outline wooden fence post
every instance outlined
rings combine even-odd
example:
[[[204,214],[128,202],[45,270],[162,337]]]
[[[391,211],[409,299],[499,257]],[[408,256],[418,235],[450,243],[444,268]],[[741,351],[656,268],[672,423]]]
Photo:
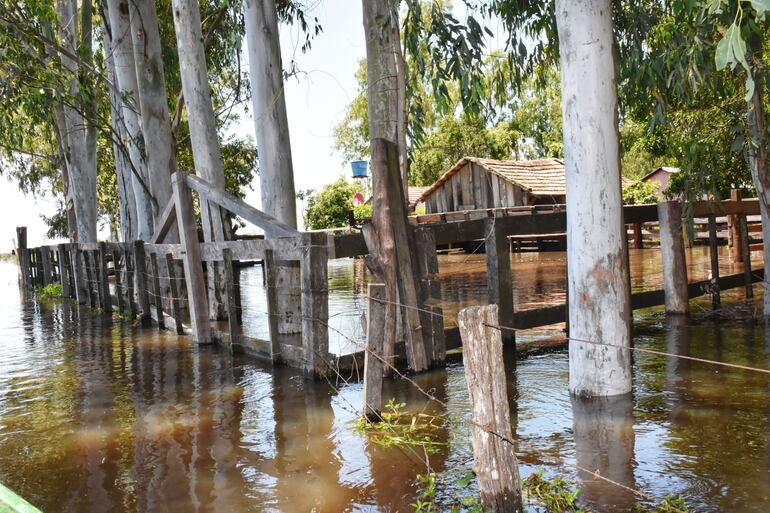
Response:
[[[191,191],[186,181],[187,175],[183,172],[177,172],[172,175],[172,187],[177,217],[180,239],[184,249],[183,261],[193,339],[199,344],[207,344],[211,342],[207,293],[207,287],[202,268],[201,253],[196,225]],[[173,272],[169,268],[169,273]]]
[[[17,257],[19,268],[19,284],[23,294],[26,296],[26,292],[30,286],[30,277],[29,252],[27,246],[27,227],[16,227],[17,239]]]
[[[739,215],[733,215],[727,215],[728,230],[728,234],[730,245],[730,253],[733,262],[743,262],[743,256],[741,251],[742,245],[742,233],[740,227]],[[742,201],[742,195],[740,189],[731,189],[730,198],[733,201]]]
[[[51,253],[49,246],[41,246],[39,249],[41,257],[42,273],[42,281],[41,285],[46,286],[52,283],[52,269],[50,257]]]
[[[96,300],[94,296],[92,287],[93,281],[93,275],[92,268],[89,255],[89,250],[84,249],[82,252],[85,270],[86,286],[86,293],[89,306],[93,309],[96,305]]]
[[[328,265],[327,234],[319,232],[311,232],[304,236],[305,246],[301,263],[301,290],[302,334],[303,352],[306,374],[322,378],[326,376],[328,369],[326,362],[329,356],[328,349]]]
[[[496,218],[487,220],[485,230],[487,234],[486,245],[487,267],[487,282],[489,303],[498,305],[499,326],[509,328],[501,334],[504,342],[515,343],[514,317],[513,292],[510,255],[507,237],[500,225],[496,224]]]
[[[747,219],[746,215],[740,215],[739,219],[740,241],[741,245],[740,250],[742,257],[743,268],[745,284],[746,298],[753,298],[753,291],[752,282],[753,284],[750,252],[749,245],[750,243],[748,231]]]
[[[718,307],[721,301],[719,289],[719,262],[717,240],[717,229],[715,215],[709,215],[708,218],[709,242],[711,269],[711,283],[712,305],[714,307]]]
[[[139,240],[133,242],[132,252],[136,282],[136,291],[139,308],[141,312],[141,325],[146,327],[150,325],[151,321],[149,294],[147,284],[146,255],[143,241]]]
[[[65,299],[71,297],[72,292],[70,288],[70,277],[68,261],[68,253],[66,248],[66,244],[61,243],[57,247],[57,257],[59,268],[59,277],[62,290],[62,295]]]
[[[175,321],[175,325],[176,333],[180,335],[184,333],[181,317],[181,298],[179,289],[180,289],[174,266],[173,256],[168,252],[165,256],[168,269],[170,284],[170,288],[172,296],[172,305],[173,317]]]
[[[675,314],[687,314],[689,309],[688,280],[682,226],[682,204],[678,201],[666,201],[658,204],[658,211],[660,234],[660,243],[663,273],[663,281],[665,308],[666,313]]]
[[[134,279],[135,275],[134,270],[134,265],[130,251],[124,251],[124,259],[126,283],[126,290],[127,306],[128,312],[132,320],[136,315],[136,307],[135,294]]]
[[[101,304],[100,306],[105,313],[112,313],[112,303],[108,280],[107,257],[107,248],[105,242],[100,242],[98,247],[99,271],[98,284],[100,292]]]
[[[367,290],[368,297],[367,334],[364,361],[364,417],[370,421],[379,421],[382,408],[382,393],[384,349],[384,333],[382,327],[385,321],[385,284],[369,283]]]
[[[643,249],[643,233],[642,229],[643,227],[642,223],[636,223],[633,225],[634,247],[636,249]]]
[[[472,442],[474,453],[474,470],[477,476],[483,511],[497,513],[522,511],[521,489],[517,459],[511,445],[512,437],[503,352],[502,330],[498,329],[498,305],[465,308],[459,312],[458,322],[462,340],[464,366],[472,412]]]
[[[121,270],[121,256],[124,252],[117,248],[113,250],[113,263],[116,295],[118,304],[118,309],[121,314],[125,311],[125,302],[122,279],[123,279],[123,274]]]
[[[421,322],[426,351],[433,364],[443,365],[446,358],[446,346],[443,322],[443,315],[441,285],[438,279],[439,268],[436,250],[435,236],[430,228],[420,227],[415,230],[414,234],[417,252],[418,268],[421,282],[420,309]]]
[[[83,281],[86,276],[84,272],[84,267],[81,266],[81,252],[77,243],[70,243],[70,262],[73,274],[75,297],[79,304],[86,304],[87,298]]]
[[[163,311],[161,287],[160,282],[159,268],[156,253],[153,251],[150,255],[150,259],[152,276],[152,282],[153,294],[155,298],[155,306],[158,328],[165,328],[165,320]]]
[[[266,294],[269,332],[271,352],[271,360],[276,364],[281,358],[281,345],[279,331],[279,306],[277,294],[277,289],[276,264],[273,250],[267,249],[263,261],[263,276]]]
[[[239,332],[234,278],[232,254],[232,250],[228,248],[224,248],[222,252],[223,260],[226,300],[226,304],[228,320],[228,324],[230,335],[230,347],[237,343],[238,332]]]

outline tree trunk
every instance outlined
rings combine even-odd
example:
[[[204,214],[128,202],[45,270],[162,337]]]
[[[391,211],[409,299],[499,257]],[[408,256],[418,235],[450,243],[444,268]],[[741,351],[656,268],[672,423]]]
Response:
[[[91,139],[92,127],[83,114],[91,110],[90,106],[84,109],[82,106],[64,105],[64,116],[65,132],[69,151],[69,189],[75,213],[76,228],[75,233],[78,242],[96,242],[97,209],[96,190],[96,175],[95,148],[95,139]],[[77,54],[77,12],[74,0],[57,0],[57,9],[59,17],[61,45],[71,53]],[[62,54],[61,61],[70,81],[70,101],[77,102],[80,86],[77,62]]]
[[[133,47],[133,58],[136,69],[138,97],[144,137],[147,171],[150,192],[155,200],[153,204],[154,214],[154,226],[158,222],[164,208],[172,196],[171,175],[177,171],[176,144],[171,129],[158,20],[155,4],[153,0],[132,0],[128,1]],[[172,226],[165,241],[171,243],[179,241],[177,228]],[[122,6],[127,0],[118,0]]]
[[[766,248],[770,247],[770,165],[768,167],[766,123],[766,115],[763,102],[764,82],[761,42],[753,38],[749,42],[751,50],[751,57],[752,63],[757,62],[760,66],[754,66],[755,70],[754,80],[756,85],[748,106],[748,122],[751,139],[749,145],[749,159],[752,177],[759,201],[762,224],[762,234],[765,247],[763,254],[765,278],[763,285],[763,312],[765,317],[770,316],[770,282],[767,277],[770,277],[770,251]],[[750,261],[743,264],[750,266]]]
[[[194,0],[173,0],[172,5],[180,66],[182,87],[187,110],[191,143],[197,175],[214,185],[219,190],[224,190],[225,180],[216,127],[216,123],[208,78],[198,2]],[[207,241],[223,241],[229,233],[223,211],[216,205],[201,201],[201,215],[204,237]],[[221,270],[215,264],[209,272],[209,297],[212,318],[222,319],[225,314],[222,294],[224,281]]]
[[[244,11],[254,119],[258,152],[262,210],[291,227],[297,228],[296,200],[290,139],[284,92],[280,43],[275,0],[244,0]],[[301,309],[298,295],[280,295],[278,309],[282,314],[279,319],[278,329],[280,333],[293,333],[301,331]],[[284,264],[276,269],[276,279],[282,288],[298,291],[300,283],[299,269]],[[265,235],[268,239],[275,236],[265,229]]]
[[[110,103],[113,144],[113,150],[115,163],[118,193],[118,200],[120,224],[120,239],[125,242],[137,239],[137,227],[136,222],[137,216],[131,172],[128,168],[127,157],[115,138],[122,141],[126,140],[125,127],[121,118],[121,99],[114,89],[110,87]],[[112,83],[116,84],[113,54],[110,50],[112,48],[111,31],[104,29],[104,46],[106,50],[106,58],[108,78]]]
[[[608,396],[630,393],[631,387],[630,342],[630,298],[628,266],[621,194],[618,133],[617,91],[613,53],[613,26],[610,0],[556,0],[556,17],[559,35],[566,177],[568,273],[570,344],[570,389],[573,394],[583,396]]]
[[[394,48],[394,53],[396,61],[398,92],[397,142],[399,147],[399,164],[404,195],[407,203],[407,213],[409,213],[409,206],[408,181],[409,165],[407,141],[407,124],[408,110],[406,98],[406,65],[404,55],[400,43],[400,27],[398,19],[398,13],[396,9],[393,25],[392,23],[393,37],[395,41]]]
[[[131,31],[128,15],[128,3],[124,0],[106,0],[111,38],[111,55],[114,65],[116,85],[121,94],[117,99],[123,126],[121,132],[123,145],[128,151],[128,170],[131,174],[131,184],[134,195],[137,227],[133,237],[148,242],[153,234],[154,220],[152,200],[146,187],[149,182],[145,160],[141,147],[145,147],[142,137],[138,97],[137,75],[131,42]]]
[[[368,83],[368,108],[370,135],[372,143],[373,209],[372,226],[367,235],[371,257],[368,261],[386,287],[386,301],[389,305],[386,311],[385,354],[392,355],[396,337],[396,303],[401,303],[409,366],[418,372],[428,367],[421,331],[417,298],[416,260],[407,225],[407,209],[400,172],[398,141],[399,137],[399,105],[398,60],[400,53],[397,24],[397,3],[386,0],[363,0],[363,14],[366,39]]]
[[[56,101],[53,108],[54,116],[54,126],[57,138],[59,156],[61,161],[62,185],[65,202],[64,202],[67,218],[67,232],[69,240],[77,240],[77,224],[73,201],[69,187],[70,182],[69,179],[70,155],[69,140],[66,134],[66,125],[63,105]]]

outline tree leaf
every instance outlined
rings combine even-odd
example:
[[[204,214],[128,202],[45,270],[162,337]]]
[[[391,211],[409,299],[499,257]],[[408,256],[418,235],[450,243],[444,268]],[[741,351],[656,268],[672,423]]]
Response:
[[[754,93],[755,87],[755,83],[753,78],[751,74],[749,73],[746,80],[746,92],[745,101],[750,102]]]
[[[728,63],[733,61],[732,51],[729,36],[730,38],[730,29],[728,29],[723,38],[718,43],[715,54],[715,62],[717,70],[723,70],[728,64]]]

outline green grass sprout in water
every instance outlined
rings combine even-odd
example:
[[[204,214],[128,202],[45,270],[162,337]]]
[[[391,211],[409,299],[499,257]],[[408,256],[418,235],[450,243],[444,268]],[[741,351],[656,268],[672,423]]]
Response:
[[[436,454],[447,444],[437,440],[436,431],[442,428],[445,422],[444,418],[423,413],[409,414],[404,411],[406,403],[398,403],[392,398],[385,406],[379,422],[371,423],[362,417],[356,421],[355,430],[358,434],[367,435],[370,441],[383,447],[419,447],[428,454]]]
[[[45,300],[62,299],[63,297],[63,292],[62,287],[60,283],[52,283],[42,287],[38,290],[38,294],[40,298]]]

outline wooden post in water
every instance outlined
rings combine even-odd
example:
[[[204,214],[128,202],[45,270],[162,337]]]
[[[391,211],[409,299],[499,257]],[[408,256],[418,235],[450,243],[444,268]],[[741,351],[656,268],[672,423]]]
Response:
[[[688,280],[682,226],[682,205],[680,201],[666,201],[658,204],[658,212],[660,232],[660,243],[663,273],[663,281],[665,308],[666,313],[675,314],[687,314],[689,309]]]
[[[136,292],[139,309],[141,312],[141,325],[145,327],[150,325],[151,319],[151,311],[148,287],[147,282],[146,257],[144,245],[144,241],[138,240],[133,242],[132,251],[136,285]]]
[[[117,248],[113,250],[113,263],[115,282],[115,288],[119,312],[122,314],[125,310],[125,302],[122,279],[123,279],[123,274],[121,270],[121,260],[123,252]]]
[[[27,227],[16,227],[17,239],[16,249],[19,268],[19,284],[23,294],[26,298],[26,293],[30,286],[30,273],[29,252],[27,246]]]
[[[193,207],[192,195],[186,180],[186,173],[178,172],[172,175],[172,186],[181,243],[184,247],[183,261],[193,339],[199,344],[207,344],[211,342],[207,293],[207,288],[203,273],[200,249]],[[220,209],[214,209],[216,213]],[[173,272],[169,268],[169,274]]]
[[[84,264],[85,269],[86,289],[86,293],[88,301],[89,306],[92,308],[96,307],[96,299],[94,295],[92,286],[93,282],[93,273],[88,250],[83,250],[82,253]]]
[[[273,250],[267,249],[262,264],[267,304],[268,322],[271,352],[271,360],[275,363],[281,360],[281,345],[280,341],[278,320],[280,315],[277,294],[277,289],[276,264]]]
[[[423,336],[425,343],[426,352],[433,364],[443,365],[446,358],[446,346],[443,322],[443,315],[441,285],[438,279],[439,270],[435,238],[432,230],[421,226],[415,230],[414,234],[417,251],[418,266],[419,274],[421,279],[420,312]]]
[[[181,317],[181,305],[180,288],[178,283],[172,255],[168,252],[165,256],[169,275],[170,284],[170,288],[172,296],[172,301],[173,317],[175,321],[175,325],[176,333],[180,335],[184,333]]]
[[[157,258],[157,254],[154,252],[150,254],[150,258],[152,278],[152,285],[155,304],[155,309],[157,320],[158,328],[165,328],[165,320],[163,311],[161,290],[160,281],[159,268]]]
[[[231,347],[239,341],[237,339],[239,331],[234,278],[232,254],[232,250],[228,248],[224,248],[222,252],[224,266],[224,272],[226,304]]]
[[[134,319],[136,315],[136,303],[134,283],[134,279],[135,277],[133,260],[129,251],[124,251],[125,261],[126,288],[127,292],[127,304],[128,312],[131,318]]]
[[[326,376],[328,370],[327,361],[329,356],[328,349],[328,265],[327,234],[319,232],[311,232],[304,236],[305,246],[301,263],[301,299],[302,321],[302,342],[306,374],[322,378]]]
[[[100,242],[99,245],[98,255],[99,259],[99,276],[98,283],[100,292],[101,304],[100,306],[105,313],[112,313],[112,303],[108,280],[107,257],[107,248],[105,242]]]
[[[52,277],[51,254],[50,247],[46,246],[41,246],[39,249],[41,257],[42,273],[42,285],[46,286],[52,283]]]
[[[477,476],[483,511],[497,513],[522,511],[521,487],[517,460],[511,444],[512,437],[503,352],[502,332],[498,327],[498,305],[465,308],[459,312],[458,322],[462,340],[464,366],[472,413],[472,442],[474,454],[474,470]]]
[[[743,257],[741,250],[742,246],[742,235],[740,227],[739,215],[732,214],[727,216],[729,242],[730,244],[730,254],[733,262],[743,262],[742,256]],[[731,189],[730,198],[733,201],[742,201],[742,195],[740,189]]]
[[[77,243],[70,243],[70,264],[72,269],[75,295],[76,300],[80,304],[86,304],[87,300],[86,289],[84,282],[85,277],[84,268],[81,264],[81,257],[79,248]]]
[[[709,242],[711,269],[711,282],[712,304],[715,308],[719,306],[721,301],[719,289],[719,262],[717,240],[717,229],[715,215],[709,215],[708,218]]]
[[[66,248],[66,244],[62,243],[57,246],[57,257],[59,268],[59,277],[62,290],[62,297],[67,298],[71,297],[70,281],[70,277],[68,261],[68,252]]]
[[[382,329],[385,318],[385,284],[369,283],[367,288],[368,300],[367,329],[364,363],[364,417],[370,421],[379,421],[382,408],[382,393],[384,349],[384,333]]]
[[[515,343],[514,321],[514,312],[512,282],[511,265],[508,240],[500,225],[496,224],[496,218],[487,219],[485,231],[487,235],[486,242],[487,270],[487,281],[489,304],[498,304],[498,315],[500,322],[500,326],[507,328],[501,335],[504,342]]]
[[[746,298],[753,298],[752,275],[751,261],[749,245],[750,241],[748,232],[747,219],[746,215],[739,215],[739,221],[740,241],[741,245],[740,250],[742,257],[743,268],[745,284]]]
[[[642,223],[636,223],[633,225],[634,243],[634,249],[643,249],[643,233],[642,229],[643,227]]]

